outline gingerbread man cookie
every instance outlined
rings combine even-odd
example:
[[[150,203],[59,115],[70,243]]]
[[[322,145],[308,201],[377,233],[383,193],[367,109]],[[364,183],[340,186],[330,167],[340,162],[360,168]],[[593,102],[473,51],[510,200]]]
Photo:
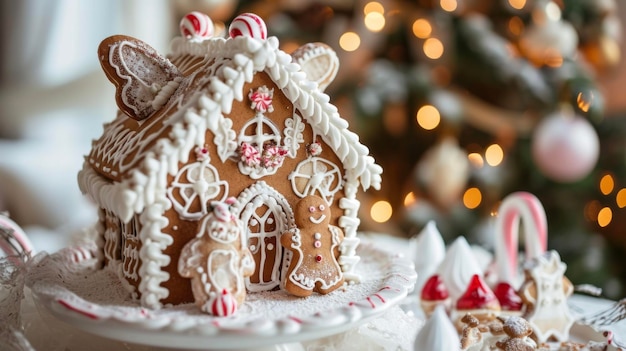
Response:
[[[536,344],[528,337],[534,332],[530,324],[523,318],[516,316],[511,316],[506,319],[503,326],[503,330],[507,337],[502,341],[496,342],[497,348],[506,351],[532,351],[536,350]]]
[[[231,214],[227,203],[221,202],[212,202],[213,211],[206,216],[200,221],[198,234],[184,246],[178,264],[178,270],[181,276],[192,279],[192,290],[195,302],[201,310],[212,315],[221,316],[231,316],[243,302],[246,294],[244,279],[252,275],[255,267],[252,255],[244,243],[246,237],[243,223]]]
[[[567,299],[573,292],[573,285],[565,275],[566,265],[562,262],[558,253],[553,250],[547,252],[531,261],[525,268],[526,279],[519,291],[526,308],[524,316],[530,323],[537,338],[542,343],[550,340],[565,341],[569,339],[569,331],[574,321],[567,304]]]
[[[461,322],[465,324],[462,330],[461,337],[461,348],[465,350],[472,346],[482,347],[483,342],[483,338],[482,334],[486,331],[484,327],[481,328],[480,322],[477,318],[472,315],[468,313],[461,318]]]
[[[309,195],[299,201],[296,205],[294,214],[297,227],[284,233],[281,237],[281,244],[292,253],[288,268],[283,280],[283,288],[294,295],[304,297],[311,295],[314,291],[323,294],[328,294],[343,284],[344,278],[336,257],[336,251],[344,236],[342,231],[337,227],[330,224],[331,215],[330,208],[326,201],[317,195]]]

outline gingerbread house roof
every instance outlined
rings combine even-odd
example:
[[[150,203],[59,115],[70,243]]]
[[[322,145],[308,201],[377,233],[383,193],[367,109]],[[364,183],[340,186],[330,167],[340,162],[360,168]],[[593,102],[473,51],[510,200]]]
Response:
[[[293,62],[292,56],[280,50],[278,38],[256,39],[245,35],[232,38],[216,38],[200,41],[180,37],[173,39],[171,59],[182,58],[193,71],[183,78],[167,102],[149,118],[141,121],[132,120],[120,112],[115,120],[105,125],[102,137],[95,141],[79,176],[79,187],[103,207],[113,212],[124,221],[128,221],[134,213],[141,212],[147,205],[160,202],[155,198],[166,185],[155,180],[165,172],[175,175],[180,163],[186,163],[193,147],[209,142],[216,143],[219,158],[224,161],[235,154],[237,148],[236,133],[231,127],[232,123],[226,116],[236,102],[244,102],[244,84],[251,82],[257,72],[265,72],[291,102],[320,138],[329,145],[341,161],[348,181],[357,182],[363,189],[380,188],[382,169],[369,154],[368,148],[360,143],[357,135],[349,130],[347,121],[341,117],[336,107],[330,103],[330,98],[319,89],[317,84],[309,80],[299,64]],[[207,129],[213,133],[214,140],[204,140]]]

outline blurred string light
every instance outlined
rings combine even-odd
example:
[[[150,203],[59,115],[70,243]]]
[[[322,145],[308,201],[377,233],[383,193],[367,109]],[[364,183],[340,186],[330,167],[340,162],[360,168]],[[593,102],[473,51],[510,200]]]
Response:
[[[373,32],[379,32],[384,28],[386,21],[385,23],[385,18],[383,14],[379,12],[371,12],[366,15],[364,19],[364,23],[367,29]]]
[[[585,93],[580,91],[577,95],[576,102],[579,109],[583,112],[588,112],[594,100],[594,96],[593,91],[589,91]]]
[[[382,200],[374,203],[370,210],[370,214],[373,220],[378,223],[385,223],[392,217],[393,211],[391,204],[387,201]]]
[[[364,7],[363,11],[366,16],[370,14],[371,13],[377,13],[384,14],[385,10],[383,5],[381,3],[374,1],[367,3]]]
[[[551,1],[546,4],[545,9],[545,14],[548,20],[551,21],[559,21],[561,18],[561,11],[559,7],[555,2]]]
[[[339,44],[342,49],[348,52],[350,52],[354,51],[358,49],[361,43],[361,41],[360,37],[357,33],[353,32],[347,32],[343,34],[342,34],[339,40]]]
[[[481,154],[476,152],[473,152],[468,154],[468,159],[471,165],[472,165],[477,168],[482,168],[484,165],[484,160]]]
[[[472,188],[467,189],[463,195],[463,203],[467,209],[474,209],[478,207],[481,203],[482,201],[482,195],[481,191],[477,188],[476,187],[472,187]]]
[[[425,40],[423,46],[423,50],[426,56],[431,59],[439,59],[443,55],[444,49],[443,43],[439,39],[431,37]]]
[[[486,149],[485,154],[485,159],[487,163],[491,166],[496,166],[500,165],[504,158],[504,153],[502,148],[497,144],[492,144]]]
[[[520,17],[514,16],[508,22],[508,26],[509,32],[513,35],[517,37],[521,35],[524,30],[524,23],[522,19]]]
[[[607,227],[612,222],[613,216],[613,210],[607,206],[603,206],[601,202],[597,200],[593,200],[586,204],[584,210],[584,214],[586,219],[591,222],[595,222],[602,228]],[[607,196],[611,194],[615,191],[615,179],[612,173],[605,173],[600,179],[598,184],[600,192],[604,195]],[[626,207],[626,189],[622,187],[615,196],[615,201],[618,207],[622,208]]]
[[[440,0],[440,5],[443,10],[449,12],[453,12],[457,9],[458,5],[457,0]]]
[[[514,9],[519,10],[523,9],[526,5],[526,0],[509,0],[509,5]]]
[[[384,16],[385,10],[383,5],[378,2],[373,1],[366,4],[363,11],[365,16],[364,21],[365,27],[369,30],[373,32],[379,32],[385,27],[386,21]]]
[[[440,123],[441,117],[439,112],[435,106],[429,105],[423,105],[417,112],[416,116],[417,122],[419,126],[426,130],[432,130],[436,128]]]
[[[626,207],[626,190],[624,187],[617,192],[616,199],[616,203],[619,208],[623,208]]]
[[[407,207],[411,206],[417,202],[417,199],[414,193],[413,192],[409,192],[404,198],[403,204],[406,208]]]
[[[613,192],[615,184],[613,177],[611,174],[605,174],[601,179],[599,183],[600,191],[601,191],[603,195],[608,195],[612,192]]]
[[[612,210],[608,207],[603,207],[599,212],[597,218],[598,225],[601,227],[605,227],[609,225],[611,223],[612,219]]]
[[[412,29],[413,33],[416,37],[421,39],[425,39],[430,37],[432,33],[432,27],[429,21],[425,19],[421,18],[419,18],[413,22]]]

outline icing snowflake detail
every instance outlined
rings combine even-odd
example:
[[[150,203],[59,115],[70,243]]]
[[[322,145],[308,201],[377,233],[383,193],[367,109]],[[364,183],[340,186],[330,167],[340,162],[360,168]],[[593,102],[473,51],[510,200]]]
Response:
[[[274,109],[272,104],[273,94],[273,89],[270,89],[265,86],[263,86],[256,89],[256,91],[251,90],[248,96],[251,101],[251,108],[261,113],[269,112],[273,112]]]
[[[245,164],[250,167],[255,167],[261,164],[261,159],[260,154],[258,149],[249,143],[243,142],[241,145],[241,161]]]
[[[322,148],[321,143],[317,142],[314,142],[308,145],[308,151],[311,156],[318,156],[321,154],[322,150]]]
[[[199,161],[203,161],[208,159],[209,157],[208,149],[207,149],[205,145],[204,147],[203,147],[200,146],[196,147],[194,151],[195,151],[196,159]]]
[[[261,159],[263,166],[267,168],[273,168],[280,167],[282,164],[286,155],[288,154],[288,150],[283,147],[276,145],[266,144],[263,151]]]

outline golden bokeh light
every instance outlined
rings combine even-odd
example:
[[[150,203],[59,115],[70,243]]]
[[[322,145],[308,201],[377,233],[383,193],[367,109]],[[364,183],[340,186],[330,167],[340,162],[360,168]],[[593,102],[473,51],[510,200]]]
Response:
[[[364,13],[366,16],[372,13],[375,13],[384,14],[385,12],[384,6],[380,3],[375,1],[374,1],[367,3],[364,7]]]
[[[562,15],[560,7],[555,2],[549,1],[545,6],[545,16],[546,14],[548,20],[551,21],[558,21],[561,19],[561,15]]]
[[[558,68],[558,67],[562,66],[564,60],[560,52],[553,48],[546,48],[544,52],[543,63],[547,66],[554,68]]]
[[[613,176],[610,174],[605,174],[601,179],[599,183],[599,188],[603,195],[609,195],[614,189],[615,184]]]
[[[601,227],[605,227],[609,225],[611,223],[612,219],[612,210],[608,207],[603,207],[599,212],[597,218],[598,225]]]
[[[590,91],[586,93],[580,92],[578,94],[576,100],[578,108],[583,112],[588,112],[594,100],[594,95],[592,91]]]
[[[509,32],[515,36],[519,36],[521,35],[523,31],[525,26],[523,21],[520,17],[514,16],[508,22],[508,26]]]
[[[487,163],[491,166],[498,166],[503,161],[504,155],[503,149],[497,144],[492,144],[486,149],[485,154],[485,159]]]
[[[440,0],[440,5],[443,10],[448,12],[452,12],[456,10],[458,6],[457,0]]]
[[[589,202],[585,205],[584,212],[585,217],[589,222],[593,222],[596,221],[599,212],[602,206],[599,201],[595,200]]]
[[[439,112],[435,106],[429,105],[423,105],[417,112],[416,119],[419,126],[426,130],[432,130],[436,128],[440,123],[441,117]]]
[[[380,223],[385,223],[392,217],[393,211],[391,204],[389,202],[381,200],[374,203],[371,208],[370,213],[371,216],[374,221]]]
[[[626,207],[626,188],[623,188],[619,190],[616,196],[616,202],[619,208],[623,208]]]
[[[429,38],[432,33],[432,27],[429,21],[425,19],[418,19],[413,22],[412,29],[414,35],[419,38],[424,39]]]
[[[526,5],[526,0],[509,0],[509,5],[513,8],[517,10],[519,10],[523,9]]]
[[[357,50],[360,45],[361,41],[361,40],[358,34],[354,32],[346,32],[340,37],[339,42],[340,47],[344,50],[350,52]]]
[[[472,165],[477,168],[482,168],[484,165],[484,161],[482,155],[479,153],[473,152],[475,153],[472,153],[468,154],[468,159],[471,165]]]
[[[404,199],[403,203],[405,207],[408,207],[416,203],[417,201],[417,199],[414,193],[413,192],[409,192],[404,198]]]
[[[477,188],[473,187],[466,190],[463,196],[463,204],[469,209],[474,209],[478,207],[482,201],[482,195],[481,191]]]
[[[367,29],[373,32],[380,32],[384,27],[386,22],[383,14],[379,12],[370,12],[365,16],[364,21],[365,25]]]
[[[443,55],[444,49],[443,43],[439,39],[435,38],[429,38],[424,41],[423,50],[426,56],[431,59],[439,59]]]

